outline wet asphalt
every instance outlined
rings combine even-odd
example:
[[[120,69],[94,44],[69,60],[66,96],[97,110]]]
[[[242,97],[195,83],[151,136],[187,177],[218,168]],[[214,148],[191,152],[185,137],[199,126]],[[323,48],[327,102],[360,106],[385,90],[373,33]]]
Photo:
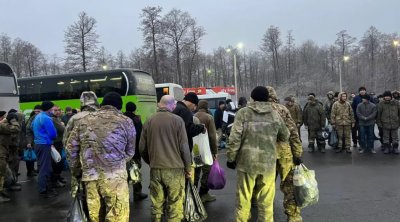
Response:
[[[351,154],[342,153],[336,154],[333,149],[328,148],[325,154],[316,152],[311,154],[306,151],[307,136],[304,130],[302,134],[304,151],[303,160],[307,168],[315,170],[320,192],[320,198],[318,204],[302,209],[303,221],[308,222],[400,222],[400,156],[392,155],[384,155],[380,150],[380,142],[375,140],[375,149],[378,154],[360,154],[356,151]],[[22,185],[22,191],[12,193],[12,202],[0,204],[0,222],[31,222],[54,221],[66,221],[66,216],[72,200],[69,195],[68,185],[64,188],[59,188],[59,196],[51,199],[44,199],[38,196],[36,178],[30,179],[26,178],[25,164],[21,162],[21,175],[19,180]],[[227,180],[226,187],[222,190],[210,191],[211,194],[216,195],[217,201],[205,204],[208,215],[207,221],[216,221],[220,222],[233,221],[234,216],[236,177],[236,172],[225,167],[226,158],[224,149],[220,151],[219,159],[220,163],[225,169]],[[149,198],[139,202],[134,202],[131,194],[131,212],[130,221],[150,221],[150,202]],[[286,221],[282,205],[283,196],[277,187],[276,196],[274,206],[274,213],[275,221]],[[149,174],[149,168],[144,163],[142,170],[144,192],[148,194]],[[64,177],[69,178],[68,172],[63,172]]]

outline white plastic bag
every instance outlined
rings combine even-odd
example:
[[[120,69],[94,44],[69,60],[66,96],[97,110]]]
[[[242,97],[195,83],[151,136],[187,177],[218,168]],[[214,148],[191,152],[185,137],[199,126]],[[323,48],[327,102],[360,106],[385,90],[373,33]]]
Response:
[[[59,163],[61,161],[61,157],[60,153],[56,150],[54,146],[51,146],[51,155],[53,160],[57,163]]]
[[[193,138],[193,148],[192,153],[193,161],[196,167],[204,165],[212,165],[213,163],[213,158],[210,149],[208,134],[208,132],[204,133],[202,133],[194,137]]]
[[[295,188],[294,193],[295,199],[296,201],[296,205],[301,208],[312,205],[316,204],[318,202],[319,196],[318,184],[315,178],[315,172],[316,171],[307,169],[304,164],[302,164],[295,167],[293,177],[293,183]]]

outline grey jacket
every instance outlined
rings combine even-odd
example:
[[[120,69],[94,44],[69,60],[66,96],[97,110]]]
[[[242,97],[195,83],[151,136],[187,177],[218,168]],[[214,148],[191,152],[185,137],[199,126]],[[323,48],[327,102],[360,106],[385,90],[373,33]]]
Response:
[[[376,105],[370,102],[366,103],[361,103],[357,106],[356,113],[359,121],[359,125],[362,126],[367,126],[374,125],[377,113],[377,109]]]

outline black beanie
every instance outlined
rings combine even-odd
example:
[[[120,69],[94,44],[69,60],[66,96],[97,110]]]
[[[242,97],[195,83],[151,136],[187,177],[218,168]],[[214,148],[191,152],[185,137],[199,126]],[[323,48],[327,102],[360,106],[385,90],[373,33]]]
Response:
[[[136,110],[136,105],[132,102],[128,102],[126,105],[126,111],[131,112],[135,112]]]
[[[194,92],[189,92],[189,93],[185,95],[184,100],[187,101],[188,101],[196,105],[198,104],[199,100],[197,94],[193,93]]]
[[[225,102],[223,101],[219,101],[219,105],[218,103],[219,106],[223,104],[225,104]]]
[[[383,97],[391,97],[392,99],[392,95],[390,91],[386,91],[383,93]]]
[[[41,107],[43,111],[47,111],[51,109],[54,105],[54,103],[50,101],[43,101],[41,105]]]
[[[366,91],[366,88],[363,86],[361,86],[358,91],[359,92],[363,90]]]
[[[316,97],[315,93],[309,93],[308,96],[311,96]]]
[[[6,113],[6,111],[0,111],[0,117],[3,117]]]
[[[101,106],[110,105],[120,110],[122,109],[122,106],[123,102],[121,97],[119,93],[115,92],[108,92],[104,97]]]
[[[365,99],[369,101],[371,100],[371,97],[367,94],[360,97],[363,99]]]
[[[40,104],[36,105],[35,104],[34,110],[42,110],[42,108]]]
[[[13,109],[11,109],[7,112],[10,113],[17,113],[17,110]]]
[[[254,88],[251,93],[251,98],[255,101],[263,102],[267,102],[269,97],[269,93],[267,88],[263,86],[258,86]]]

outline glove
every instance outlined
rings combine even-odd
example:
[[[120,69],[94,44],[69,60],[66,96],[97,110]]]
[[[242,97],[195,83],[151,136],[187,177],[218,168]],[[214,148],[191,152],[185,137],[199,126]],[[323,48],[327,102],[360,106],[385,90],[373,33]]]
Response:
[[[16,119],[14,120],[18,121],[18,115],[17,117],[16,113],[8,113],[6,118],[9,123],[11,123],[11,120]]]
[[[234,162],[229,162],[228,160],[227,165],[227,167],[231,169],[235,169],[236,167],[236,162],[232,161]]]
[[[301,157],[293,157],[293,161],[295,165],[301,165],[299,164],[303,163]]]

